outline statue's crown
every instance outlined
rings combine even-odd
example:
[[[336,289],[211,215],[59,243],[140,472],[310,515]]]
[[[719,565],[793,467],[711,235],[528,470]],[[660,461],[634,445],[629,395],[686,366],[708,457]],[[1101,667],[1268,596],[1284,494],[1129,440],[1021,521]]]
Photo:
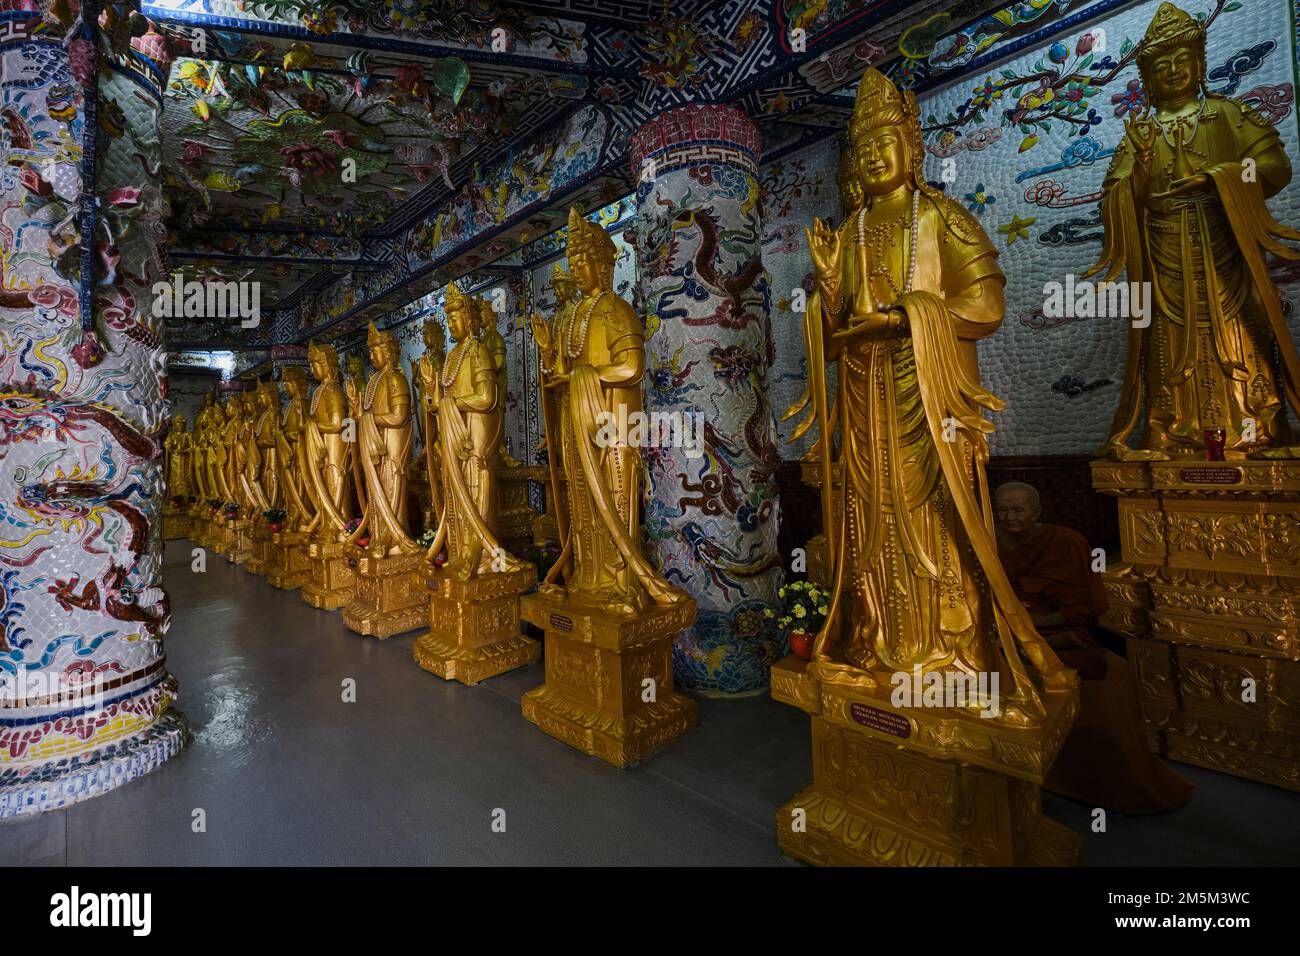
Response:
[[[336,365],[338,360],[336,347],[331,344],[318,344],[313,340],[308,341],[308,357],[312,360],[322,359]]]
[[[566,270],[561,262],[555,262],[552,268],[552,280],[553,284],[561,282],[572,283],[573,281],[571,274]]]
[[[1142,59],[1183,46],[1203,47],[1205,36],[1203,27],[1192,15],[1168,2],[1163,2],[1157,10],[1141,43],[1138,57]]]
[[[570,207],[568,223],[567,255],[584,254],[595,258],[600,262],[613,264],[616,255],[616,250],[613,241],[602,227],[585,219],[578,207]]]
[[[373,347],[377,345],[383,344],[391,346],[395,346],[396,340],[392,332],[387,330],[380,331],[373,320],[369,324],[367,338],[367,343],[369,347]]]
[[[282,378],[286,383],[290,382],[305,383],[307,379],[306,370],[300,366],[286,366],[282,372]]]
[[[900,91],[885,75],[872,66],[864,73],[857,90],[853,115],[850,121],[850,130],[853,139],[864,132],[886,126],[897,126],[905,128],[911,137],[919,112],[915,97],[910,91]]]
[[[445,300],[445,308],[450,309],[460,310],[469,306],[470,302],[470,297],[461,291],[455,282],[449,282],[446,287]]]

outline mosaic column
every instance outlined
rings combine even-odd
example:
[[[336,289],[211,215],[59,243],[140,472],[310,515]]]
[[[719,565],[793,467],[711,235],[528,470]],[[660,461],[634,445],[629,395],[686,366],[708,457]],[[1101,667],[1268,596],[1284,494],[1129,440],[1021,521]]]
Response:
[[[679,637],[674,650],[675,681],[698,692],[732,694],[759,692],[768,686],[769,668],[786,650],[763,610],[775,601],[782,574],[777,549],[778,514],[775,429],[766,394],[768,369],[772,361],[769,282],[761,260],[762,223],[758,174],[760,131],[742,111],[721,105],[689,105],[658,114],[633,136],[630,153],[638,183],[635,234],[640,292],[646,315],[646,409],[650,416],[645,527],[666,578],[691,593],[700,608],[696,626]],[[681,423],[681,439],[668,432]]]
[[[151,284],[167,272],[158,123],[169,56],[164,38],[144,29],[142,18],[128,23],[111,11],[101,20],[98,4],[73,2],[64,22],[42,25],[39,13],[5,13],[0,21],[0,128],[6,159],[0,192],[0,532],[0,817],[61,807],[130,781],[178,752],[186,737],[184,719],[170,709],[177,685],[165,668],[162,639],[171,619],[161,580],[162,444],[168,418],[160,321],[152,316]],[[105,61],[93,32],[99,22],[117,54]]]

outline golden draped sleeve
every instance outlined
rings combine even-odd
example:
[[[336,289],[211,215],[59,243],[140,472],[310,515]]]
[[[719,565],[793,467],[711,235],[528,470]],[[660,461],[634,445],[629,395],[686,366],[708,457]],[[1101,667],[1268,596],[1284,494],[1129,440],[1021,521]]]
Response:
[[[689,599],[685,593],[673,587],[647,563],[641,553],[639,542],[633,540],[620,519],[616,505],[606,487],[600,461],[604,450],[597,445],[596,437],[602,428],[605,412],[601,379],[595,368],[589,365],[580,365],[573,369],[569,379],[570,403],[574,436],[582,471],[598,518],[613,541],[623,559],[652,600],[661,605],[672,604]]]

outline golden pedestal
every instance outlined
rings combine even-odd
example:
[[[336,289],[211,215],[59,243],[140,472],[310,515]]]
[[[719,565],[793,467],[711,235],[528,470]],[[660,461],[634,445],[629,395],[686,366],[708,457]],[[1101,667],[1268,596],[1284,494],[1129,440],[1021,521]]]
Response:
[[[314,607],[327,610],[334,610],[348,605],[356,595],[357,577],[353,566],[358,550],[341,542],[325,542],[313,541],[305,545],[308,565],[306,582],[302,585],[300,593],[304,601]]]
[[[252,574],[265,575],[273,563],[273,558],[271,542],[271,532],[265,521],[260,519],[254,521],[250,533],[251,546],[248,558],[244,564],[245,570]]]
[[[167,540],[189,537],[192,533],[191,516],[184,506],[177,506],[169,503],[164,506],[163,515],[163,537]]]
[[[548,734],[581,751],[621,768],[633,765],[682,735],[698,721],[695,701],[673,692],[671,650],[675,636],[695,621],[696,607],[692,600],[666,606],[654,605],[635,617],[614,616],[564,598],[534,592],[520,598],[521,617],[544,630],[545,683],[522,696],[522,714]]]
[[[545,466],[536,466],[537,473],[533,478],[543,484],[545,495],[545,511],[540,514],[534,513],[532,521],[532,535],[533,543],[540,545],[553,542],[558,545],[560,541],[556,501],[556,489],[551,485],[549,469]],[[561,494],[567,493],[567,482],[562,475],[558,478]]]
[[[435,571],[428,578],[428,586],[433,592],[430,596],[430,631],[418,638],[413,649],[414,660],[422,668],[440,677],[470,685],[535,661],[541,656],[542,644],[523,635],[520,630],[519,596],[536,582],[536,568],[529,564],[516,571],[483,575],[470,580],[458,580],[441,570]]]
[[[1103,576],[1111,608],[1101,623],[1127,637],[1143,713],[1153,745],[1170,758],[1294,790],[1300,790],[1300,460],[1118,462],[1102,460],[1091,464],[1095,489],[1118,498],[1122,562],[1112,562]]]
[[[806,663],[790,656],[772,668],[772,697],[807,711],[812,716],[813,782],[777,812],[778,843],[785,854],[814,864],[864,866],[1071,865],[1077,861],[1079,838],[1070,829],[1041,814],[1040,786],[1077,712],[1078,694],[1047,696],[1049,712],[1041,728],[1016,728],[954,708],[893,707],[890,686],[873,690],[811,679]]]
[[[528,495],[529,479],[538,480],[540,472],[547,471],[540,466],[521,466],[497,469],[497,488],[498,506],[496,531],[498,540],[507,552],[514,553],[533,542],[533,526],[538,514],[530,505]]]
[[[348,628],[360,634],[383,638],[415,629],[427,618],[429,598],[424,576],[428,566],[423,552],[376,558],[357,550],[349,562],[355,561],[356,589],[353,600],[343,608],[343,621]]]
[[[301,532],[281,532],[271,532],[269,545],[271,558],[266,573],[267,581],[270,585],[279,589],[294,590],[302,587],[310,581],[311,562],[307,551],[308,535]]]
[[[252,554],[252,542],[251,535],[253,522],[249,519],[241,518],[225,518],[221,544],[221,549],[228,561],[237,564],[244,564]]]

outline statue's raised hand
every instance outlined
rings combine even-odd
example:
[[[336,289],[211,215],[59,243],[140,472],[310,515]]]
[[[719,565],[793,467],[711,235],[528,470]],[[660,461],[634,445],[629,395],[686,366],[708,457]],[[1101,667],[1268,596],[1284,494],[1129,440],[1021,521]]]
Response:
[[[1136,163],[1143,173],[1149,173],[1152,161],[1154,144],[1158,134],[1154,123],[1147,112],[1139,114],[1135,112],[1130,114],[1125,123],[1125,136],[1133,150]]]
[[[838,235],[833,231],[820,219],[815,219],[811,230],[805,230],[811,256],[818,281],[824,287],[830,287],[838,282],[839,274],[840,241]]]
[[[550,353],[552,347],[550,326],[539,312],[534,311],[530,317],[530,326],[539,349],[544,352]]]

